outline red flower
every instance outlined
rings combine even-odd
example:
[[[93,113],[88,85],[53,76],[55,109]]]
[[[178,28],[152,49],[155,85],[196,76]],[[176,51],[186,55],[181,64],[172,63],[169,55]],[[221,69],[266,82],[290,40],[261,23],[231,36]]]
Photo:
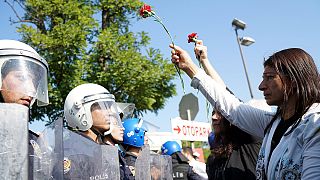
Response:
[[[145,4],[141,7],[140,12],[140,16],[142,16],[144,18],[150,17],[152,12],[151,6],[146,4]]]
[[[188,35],[188,43],[195,42],[196,42],[198,37],[197,34],[198,33],[192,33]]]

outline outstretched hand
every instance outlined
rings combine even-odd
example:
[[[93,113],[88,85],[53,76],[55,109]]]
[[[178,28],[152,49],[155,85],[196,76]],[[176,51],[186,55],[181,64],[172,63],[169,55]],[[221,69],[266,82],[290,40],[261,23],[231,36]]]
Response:
[[[172,48],[171,53],[172,62],[175,64],[177,64],[179,68],[186,72],[190,78],[194,78],[193,77],[196,73],[198,69],[197,68],[197,67],[193,62],[191,58],[187,52],[178,46],[170,44],[169,47]]]
[[[202,40],[198,40],[196,41],[196,45],[194,49],[194,50],[196,57],[200,57],[198,58],[197,58],[200,63],[202,64],[204,59],[205,61],[208,57],[207,56],[207,47],[203,45],[203,41]]]

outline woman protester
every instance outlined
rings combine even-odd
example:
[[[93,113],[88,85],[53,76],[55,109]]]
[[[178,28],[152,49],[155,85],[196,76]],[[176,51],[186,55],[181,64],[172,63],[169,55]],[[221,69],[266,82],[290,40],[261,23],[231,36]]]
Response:
[[[263,137],[263,142],[259,154],[256,167],[256,179],[317,179],[320,174],[320,164],[318,163],[320,159],[320,110],[319,103],[320,97],[319,88],[319,73],[312,57],[306,52],[299,48],[291,48],[282,50],[275,53],[263,62],[264,68],[263,79],[259,86],[259,90],[263,91],[264,96],[267,104],[277,106],[277,109],[275,113],[251,106],[242,102],[199,68],[193,63],[188,53],[178,46],[169,45],[172,49],[172,62],[176,64],[192,79],[191,86],[199,90],[206,98],[228,121],[249,133],[259,137]]]

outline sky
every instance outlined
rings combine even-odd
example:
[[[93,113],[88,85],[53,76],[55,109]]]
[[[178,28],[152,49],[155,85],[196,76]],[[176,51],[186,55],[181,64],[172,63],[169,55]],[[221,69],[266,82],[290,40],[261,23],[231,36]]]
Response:
[[[234,18],[244,21],[247,25],[246,29],[238,31],[240,37],[248,36],[254,39],[255,43],[247,47],[242,46],[249,78],[253,93],[254,99],[263,99],[262,93],[258,90],[258,86],[262,78],[263,66],[263,60],[271,55],[275,52],[286,48],[297,47],[304,49],[313,57],[319,70],[320,62],[320,38],[319,34],[320,30],[320,1],[316,0],[301,1],[297,0],[286,0],[252,1],[248,0],[236,1],[224,0],[226,1],[200,0],[195,1],[187,0],[146,0],[144,2],[152,6],[153,9],[162,20],[173,37],[175,44],[187,50],[195,62],[197,63],[193,53],[194,44],[187,44],[187,35],[193,32],[198,33],[198,39],[201,39],[208,48],[208,55],[211,63],[218,72],[227,85],[234,93],[238,97],[244,101],[248,101],[251,99],[239,50],[234,30],[231,23]],[[150,47],[156,48],[160,50],[164,57],[170,61],[170,40],[161,25],[150,18],[133,21],[130,27],[132,32],[146,31],[151,39]],[[170,119],[179,116],[179,103],[184,94],[178,76],[175,81],[177,89],[177,95],[171,98],[167,99],[164,109],[159,110],[158,114],[150,113],[144,114],[143,119],[161,128],[157,131],[171,131],[171,126]],[[10,24],[9,17],[15,18],[14,14],[8,5],[1,1],[0,6],[0,39],[12,39],[19,40],[20,36],[15,31],[15,26]],[[199,107],[199,111],[194,121],[208,122],[206,106],[206,101],[200,92],[190,87],[190,78],[184,74],[184,78],[186,94],[193,93],[198,99]],[[41,131],[41,123],[34,123],[29,127]]]

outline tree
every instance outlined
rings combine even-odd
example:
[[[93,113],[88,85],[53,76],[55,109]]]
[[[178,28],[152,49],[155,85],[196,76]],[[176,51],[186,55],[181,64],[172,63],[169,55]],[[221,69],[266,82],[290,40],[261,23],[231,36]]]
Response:
[[[5,2],[16,12],[15,2],[22,7],[24,13],[23,17],[16,13],[18,20],[12,22],[21,24],[18,29],[23,41],[35,48],[37,52],[48,61],[50,74],[49,81],[49,89],[50,105],[43,108],[34,108],[32,109],[34,119],[44,119],[44,112],[51,121],[62,115],[64,100],[71,89],[80,84],[87,82],[96,83],[102,85],[115,95],[117,102],[123,102],[134,103],[137,109],[136,113],[140,114],[147,111],[155,112],[164,107],[166,99],[176,94],[175,86],[172,81],[177,75],[172,65],[168,59],[164,59],[163,56],[158,49],[148,47],[150,39],[145,32],[134,33],[129,30],[130,24],[133,20],[137,20],[137,13],[142,4],[139,0],[103,0],[99,1],[77,0],[68,0],[70,1],[58,0],[53,1],[45,0],[27,0],[23,1],[14,0]]]

